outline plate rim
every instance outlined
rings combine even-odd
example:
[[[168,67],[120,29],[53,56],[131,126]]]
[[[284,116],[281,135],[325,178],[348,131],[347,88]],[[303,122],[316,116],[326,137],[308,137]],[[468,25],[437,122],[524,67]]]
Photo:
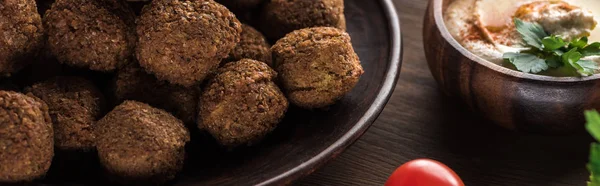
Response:
[[[390,66],[386,73],[382,87],[378,93],[376,98],[367,111],[352,128],[341,137],[324,150],[315,156],[293,168],[273,177],[267,179],[255,185],[285,185],[310,174],[322,166],[332,158],[337,156],[350,146],[363,135],[380,115],[393,93],[400,74],[403,54],[403,42],[399,17],[392,0],[378,0],[383,7],[385,16],[388,20],[389,30],[391,41],[391,45],[389,53],[390,61]]]

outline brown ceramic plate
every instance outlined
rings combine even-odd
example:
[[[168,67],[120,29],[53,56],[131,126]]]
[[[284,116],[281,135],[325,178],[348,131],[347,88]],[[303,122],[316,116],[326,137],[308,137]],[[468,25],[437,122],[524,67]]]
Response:
[[[365,72],[357,86],[339,102],[326,110],[309,111],[291,107],[284,120],[273,133],[265,138],[259,145],[230,151],[221,148],[207,135],[196,131],[191,133],[194,143],[187,145],[188,153],[184,169],[169,185],[185,186],[200,185],[275,185],[286,184],[309,174],[339,154],[361,136],[376,119],[386,104],[393,91],[401,66],[401,38],[399,21],[391,0],[345,0],[347,23],[354,47],[360,58]],[[105,177],[97,171],[73,170],[63,166],[54,164],[48,176],[42,183],[49,185],[107,185]],[[97,165],[91,165],[87,167],[97,167]]]

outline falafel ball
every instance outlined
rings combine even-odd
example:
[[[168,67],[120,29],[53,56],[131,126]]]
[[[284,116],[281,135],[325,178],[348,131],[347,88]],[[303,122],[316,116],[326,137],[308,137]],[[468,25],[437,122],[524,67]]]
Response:
[[[200,109],[198,121],[199,128],[203,128],[215,137],[220,144],[227,147],[233,147],[246,144],[251,145],[261,139],[275,128],[284,116],[289,104],[284,95],[273,81],[277,77],[277,73],[264,63],[258,61],[246,59],[237,62],[229,63],[219,69],[217,74],[209,81],[200,99]]]
[[[280,76],[280,80],[290,102],[300,107],[309,109],[325,107],[333,104],[341,98],[355,86],[364,72],[359,59],[352,46],[349,34],[340,29],[329,27],[315,27],[294,31],[278,41],[272,48],[274,62],[275,68]]]
[[[184,146],[190,139],[189,133],[181,121],[167,112],[136,101],[125,101],[110,112],[98,122],[95,130],[97,137],[97,145],[98,155],[103,166],[110,175],[113,176],[114,180],[122,183],[139,185],[150,184],[157,185],[174,178],[177,172],[182,169],[185,152]]]
[[[139,38],[136,55],[141,66],[148,72],[155,75],[160,80],[166,80],[173,84],[189,87],[196,85],[203,81],[205,77],[218,68],[221,61],[227,56],[240,40],[241,24],[234,15],[226,7],[211,0],[155,0],[144,8],[138,22],[137,31]]]
[[[0,40],[0,76],[10,76],[33,61],[38,54],[44,43],[44,33],[41,18],[38,12],[35,0],[5,0],[0,2],[0,32],[2,36]]]
[[[136,63],[133,63],[118,71],[114,86],[114,91],[116,99],[120,102],[126,100],[135,100],[149,104],[155,107],[167,110],[180,119],[185,123],[195,123],[195,119],[197,114],[197,106],[199,94],[199,87],[194,87],[186,88],[181,86],[169,84],[167,81],[160,81],[152,75],[147,73]]]
[[[81,68],[88,68],[95,71],[110,72],[126,64],[131,60],[136,40],[135,32],[134,28],[135,24],[135,15],[124,0],[57,0],[47,12],[44,18],[44,25],[47,30],[48,38],[48,47],[57,59],[62,63]]]
[[[245,58],[252,59],[266,63],[270,66],[272,66],[272,55],[270,49],[270,45],[267,41],[263,34],[258,31],[249,25],[243,24],[242,27],[241,39],[237,46],[233,50],[229,55],[229,57],[225,60],[228,62],[238,61]]]
[[[50,115],[52,119],[54,131],[55,146],[60,149],[65,150],[81,150],[86,151],[94,148],[95,137],[93,133],[93,128],[96,120],[100,118],[105,105],[104,98],[101,92],[92,82],[80,77],[67,77],[59,76],[33,85],[24,90],[43,100],[48,106]]]
[[[53,147],[53,131],[51,121],[46,104],[42,101],[34,97],[27,96],[20,93],[9,91],[0,91],[0,176],[0,184],[23,182],[30,181],[45,175],[49,168],[54,154]]]
[[[262,11],[260,25],[261,25],[261,29],[268,38],[272,40],[276,40],[295,30],[312,27],[335,27],[344,30],[346,29],[346,22],[344,14],[344,0],[298,0],[294,1],[286,0],[272,0],[266,4]]]

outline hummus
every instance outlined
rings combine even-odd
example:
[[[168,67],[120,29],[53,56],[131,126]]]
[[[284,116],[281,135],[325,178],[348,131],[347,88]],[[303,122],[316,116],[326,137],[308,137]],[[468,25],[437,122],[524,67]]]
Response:
[[[596,18],[591,12],[563,1],[549,0],[512,0],[508,1],[486,0],[454,0],[446,10],[444,16],[446,26],[451,34],[461,45],[474,54],[494,63],[503,65],[504,61],[502,55],[507,52],[513,52],[523,50],[522,38],[516,30],[513,22],[513,18],[518,18],[530,22],[536,22],[540,24],[548,34],[558,35],[567,41],[585,36],[590,36],[597,24]],[[600,63],[600,57],[588,58]]]
[[[521,6],[514,16],[528,22],[537,22],[550,34],[562,36],[566,40],[570,41],[570,40],[584,37],[589,37],[591,32],[595,27],[597,23],[594,19],[593,14],[578,7],[576,7],[564,2],[556,2],[552,3],[546,2],[536,2]]]

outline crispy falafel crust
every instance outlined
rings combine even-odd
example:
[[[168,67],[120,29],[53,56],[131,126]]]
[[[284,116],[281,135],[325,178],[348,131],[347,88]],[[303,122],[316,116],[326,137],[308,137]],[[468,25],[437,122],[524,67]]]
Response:
[[[131,100],[135,100],[146,103],[159,108],[164,109],[172,113],[186,124],[190,123],[194,123],[197,115],[197,107],[200,89],[199,86],[186,88],[181,86],[170,84],[165,81],[161,81],[157,79],[152,75],[145,72],[138,64],[132,63],[117,72],[114,88],[115,95],[118,101]]]
[[[295,30],[312,27],[335,27],[344,30],[346,29],[346,22],[344,14],[344,0],[298,0],[294,1],[286,0],[272,0],[267,3],[263,9],[261,16],[260,28],[269,39],[276,40]]]
[[[53,124],[55,144],[57,148],[65,150],[82,150],[86,151],[94,148],[95,135],[93,133],[93,127],[97,119],[101,116],[105,103],[104,97],[98,88],[91,82],[83,78],[77,77],[64,77],[60,76],[33,85],[24,90],[41,99],[48,105]]]
[[[10,76],[30,63],[38,54],[44,43],[44,33],[41,18],[37,11],[36,2],[33,0],[4,0],[0,2],[0,33],[2,33],[2,39],[0,39],[0,76]]]
[[[135,48],[136,37],[135,34],[135,15],[124,0],[57,0],[47,12],[44,17],[44,25],[48,32],[48,41],[49,49],[60,62],[76,67],[87,68],[97,71],[102,71],[106,72],[115,70],[130,62]]]
[[[242,26],[241,40],[237,45],[232,51],[229,56],[226,60],[228,62],[233,62],[238,61],[245,58],[251,59],[259,61],[266,63],[270,66],[272,66],[272,55],[270,49],[270,45],[267,41],[264,35],[254,28],[248,25],[244,24]]]
[[[233,147],[245,144],[251,144],[261,139],[268,133],[272,131],[284,116],[289,104],[285,97],[273,81],[277,77],[277,73],[264,63],[258,61],[247,59],[241,61],[230,63],[219,69],[217,74],[207,85],[201,99],[199,117],[199,127],[205,129],[209,132],[223,145],[229,147]]]
[[[280,80],[286,93],[291,102],[296,105],[303,108],[319,108],[328,106],[333,104],[355,86],[364,72],[359,59],[352,46],[350,36],[344,31],[340,29],[329,27],[315,27],[294,31],[278,41],[272,48],[275,68],[278,72],[280,76]]]
[[[138,46],[136,50],[136,55],[141,67],[161,80],[166,80],[172,83],[188,87],[198,84],[217,68],[222,60],[228,56],[231,51],[240,40],[241,24],[234,15],[226,7],[211,0],[155,0],[144,8],[138,21],[137,32],[139,36]]]
[[[12,183],[32,180],[43,176],[49,168],[54,154],[53,147],[53,132],[51,120],[48,114],[48,108],[44,102],[34,97],[30,97],[19,93],[8,91],[0,91],[0,184],[5,183]]]
[[[157,185],[162,183],[175,177],[176,173],[182,169],[185,152],[184,146],[190,139],[189,133],[181,121],[165,111],[154,108],[144,103],[133,101],[126,101],[115,108],[99,121],[95,130],[97,137],[97,148],[100,161],[108,173],[112,176],[114,180],[124,183],[137,185],[152,184]]]

